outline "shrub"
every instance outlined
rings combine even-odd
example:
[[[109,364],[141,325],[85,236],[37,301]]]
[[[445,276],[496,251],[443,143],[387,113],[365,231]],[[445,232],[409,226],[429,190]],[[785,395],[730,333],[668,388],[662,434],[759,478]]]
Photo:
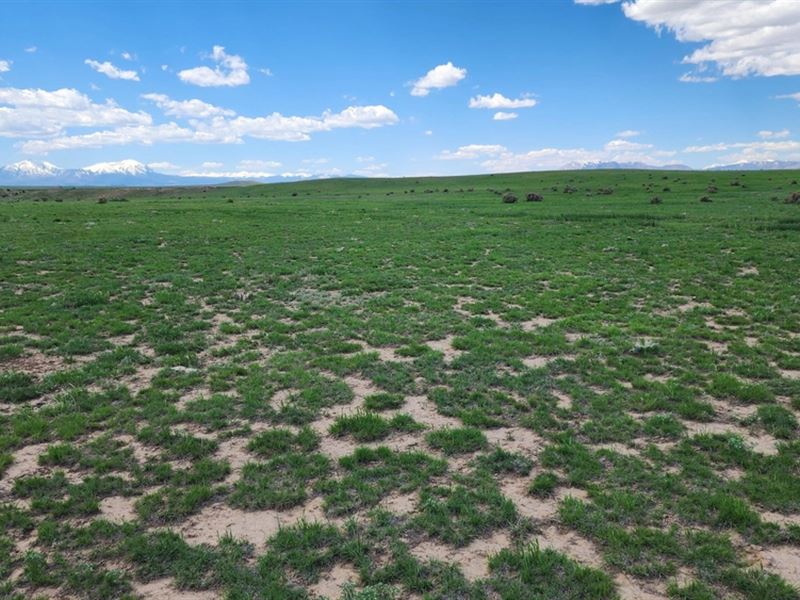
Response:
[[[505,193],[502,198],[503,203],[512,204],[510,203],[515,203],[517,202],[517,198],[514,194],[510,193]]]
[[[543,196],[537,193],[531,192],[526,195],[526,200],[529,202],[540,202],[543,200]]]

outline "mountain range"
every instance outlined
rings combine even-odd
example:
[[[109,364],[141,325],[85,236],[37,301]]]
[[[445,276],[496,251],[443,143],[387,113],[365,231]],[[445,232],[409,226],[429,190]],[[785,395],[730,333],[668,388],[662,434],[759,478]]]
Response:
[[[284,176],[280,175],[261,177],[184,176],[160,173],[135,160],[100,163],[77,169],[63,169],[48,162],[37,163],[27,160],[0,167],[0,186],[96,186],[119,187],[143,187],[226,184],[234,182],[269,183],[295,181],[309,178],[301,176]]]
[[[288,182],[315,178],[313,176],[293,175],[253,176],[198,176],[166,174],[157,172],[140,162],[133,160],[99,163],[77,169],[64,169],[48,162],[37,163],[25,160],[16,163],[0,167],[0,186],[53,186],[57,187],[74,186],[139,187],[205,185]],[[581,170],[630,169],[687,171],[693,168],[682,164],[654,165],[638,162],[610,162],[571,163],[564,165],[562,169]],[[706,171],[800,169],[800,161],[757,161],[709,166]]]

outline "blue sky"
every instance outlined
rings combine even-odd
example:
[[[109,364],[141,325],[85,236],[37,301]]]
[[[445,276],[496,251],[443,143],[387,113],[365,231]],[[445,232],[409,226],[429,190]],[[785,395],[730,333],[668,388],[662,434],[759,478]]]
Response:
[[[583,162],[618,160],[658,164],[681,163],[696,167],[747,160],[800,160],[800,3],[796,0],[633,0],[623,3],[601,0],[555,0],[547,2],[297,2],[289,3],[7,2],[0,5],[0,165],[21,160],[47,161],[66,168],[130,158],[171,173],[420,175],[545,169]]]

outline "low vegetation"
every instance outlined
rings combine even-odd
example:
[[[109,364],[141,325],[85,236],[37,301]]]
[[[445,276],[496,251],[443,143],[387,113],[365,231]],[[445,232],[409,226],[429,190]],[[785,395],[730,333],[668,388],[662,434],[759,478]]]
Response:
[[[641,598],[790,600],[800,598],[800,305],[800,220],[795,173],[583,171],[466,177],[313,181],[265,186],[148,190],[24,190],[0,201],[0,596],[84,598],[167,597],[530,600]]]

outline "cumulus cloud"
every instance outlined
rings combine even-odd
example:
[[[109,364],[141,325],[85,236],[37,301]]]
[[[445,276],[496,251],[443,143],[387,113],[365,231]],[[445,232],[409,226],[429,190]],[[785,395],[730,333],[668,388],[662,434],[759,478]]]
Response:
[[[708,76],[700,75],[690,72],[688,72],[683,74],[679,77],[679,81],[685,83],[711,83],[715,82],[719,80],[719,78],[714,76]]]
[[[489,155],[498,155],[507,152],[507,147],[496,144],[471,144],[460,147],[454,151],[445,150],[435,157],[440,160],[463,160],[474,159]]]
[[[157,143],[171,143],[182,142],[209,143],[236,142],[236,137],[229,136],[227,140],[218,138],[214,135],[201,132],[172,123],[157,125],[146,125],[122,127],[111,130],[99,131],[81,135],[71,135],[39,140],[28,140],[19,145],[22,151],[29,154],[43,154],[51,151],[68,150],[86,148],[98,148],[117,145],[128,145],[136,143],[146,145],[153,145]]]
[[[6,60],[0,60],[0,73],[2,73],[7,72],[11,70],[11,67],[12,61]]]
[[[250,82],[247,63],[239,56],[226,54],[224,46],[214,46],[210,58],[217,64],[213,69],[207,66],[202,66],[180,71],[177,75],[183,82],[203,87],[231,87],[245,85]]]
[[[394,124],[399,120],[396,114],[385,106],[351,106],[337,113],[327,111],[319,116],[287,116],[277,113],[262,117],[235,117],[215,116],[205,120],[193,119],[188,126],[181,126],[175,123],[153,125],[149,122],[145,125],[123,127],[80,135],[63,135],[42,140],[29,140],[20,145],[25,153],[45,153],[50,151],[83,148],[97,148],[116,145],[170,143],[219,143],[223,144],[242,143],[245,137],[277,141],[307,141],[313,133],[345,128],[355,128],[370,129]],[[0,128],[2,125],[2,112],[0,112]]]
[[[239,162],[237,166],[239,170],[251,170],[249,171],[259,170],[276,169],[282,166],[282,163],[273,160],[251,159],[244,159]]]
[[[536,99],[525,97],[517,99],[511,99],[506,97],[499,93],[495,93],[492,95],[479,95],[469,100],[469,108],[476,109],[491,109],[495,110],[502,109],[516,109],[534,107],[537,103]]]
[[[733,150],[745,153],[768,152],[775,154],[782,152],[791,152],[800,150],[800,142],[789,140],[773,141],[764,140],[760,141],[743,142],[727,143],[721,143],[699,146],[690,146],[682,150],[687,153],[702,153],[719,152]]]
[[[152,170],[163,172],[172,172],[177,171],[181,169],[181,167],[172,163],[168,161],[159,161],[146,164],[148,165],[146,166]]]
[[[500,121],[512,120],[517,118],[518,114],[514,112],[508,112],[498,111],[493,116],[493,120]]]
[[[410,95],[423,97],[428,95],[432,89],[440,89],[455,86],[467,76],[467,69],[454,66],[452,62],[439,65],[428,71],[424,76],[413,82],[413,86]]]
[[[785,129],[778,131],[766,130],[762,130],[757,133],[758,137],[762,139],[781,139],[789,137],[790,133],[789,129]]]
[[[166,115],[181,118],[205,119],[220,116],[235,116],[235,111],[219,107],[205,102],[198,99],[194,99],[182,101],[174,100],[163,94],[149,93],[142,95],[142,98],[154,102]]]
[[[542,148],[519,153],[513,152],[501,145],[471,145],[463,146],[454,151],[444,151],[435,158],[450,160],[478,160],[481,167],[491,172],[506,172],[540,170],[551,170],[580,167],[584,163],[615,161],[619,162],[640,162],[655,165],[663,164],[663,158],[672,157],[675,153],[671,151],[655,150],[650,144],[638,144],[622,139],[608,141],[601,149],[569,148]]]
[[[139,81],[139,74],[134,70],[124,70],[114,66],[110,61],[101,62],[91,59],[86,59],[84,63],[96,71],[112,79],[118,79],[132,81]]]
[[[615,139],[608,142],[604,145],[605,150],[613,152],[628,151],[637,151],[652,148],[652,144],[647,144],[632,142],[626,139]]]
[[[388,163],[372,163],[357,169],[353,171],[353,174],[364,177],[387,177],[389,176],[387,172]]]
[[[640,131],[629,129],[618,132],[614,137],[619,138],[625,139],[630,138],[637,137],[642,134]]]
[[[111,126],[148,125],[152,122],[151,116],[143,112],[131,112],[120,107],[110,99],[101,104],[93,102],[88,96],[70,88],[64,88],[52,91],[37,89],[15,88],[0,88],[0,137],[40,137],[60,135],[68,128],[74,127],[87,128]]]
[[[680,42],[705,44],[683,58],[683,63],[701,66],[714,65],[727,77],[741,77],[750,75],[771,76],[800,74],[800,3],[795,0],[718,0],[714,1],[694,0],[690,1],[630,0],[622,4],[622,10],[628,18],[641,22],[659,31],[665,29],[671,31]],[[688,82],[709,81],[711,77],[688,74],[680,79]],[[598,0],[575,0],[580,4],[599,4],[607,2]]]

